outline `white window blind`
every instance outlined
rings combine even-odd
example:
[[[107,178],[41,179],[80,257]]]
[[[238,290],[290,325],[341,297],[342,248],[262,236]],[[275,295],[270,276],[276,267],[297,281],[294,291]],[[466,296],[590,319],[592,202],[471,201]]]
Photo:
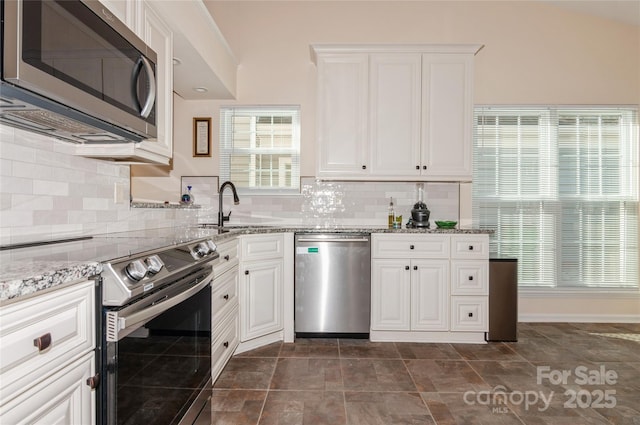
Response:
[[[476,107],[475,114],[473,207],[474,223],[496,231],[491,240],[491,249],[499,255],[517,257],[519,261],[519,283],[523,286],[552,287],[638,287],[638,133],[637,110],[620,108],[510,108]]]
[[[232,180],[240,192],[257,194],[261,193],[298,192],[300,183],[300,115],[298,106],[279,106],[275,107],[221,107],[220,160],[220,175],[222,181]]]

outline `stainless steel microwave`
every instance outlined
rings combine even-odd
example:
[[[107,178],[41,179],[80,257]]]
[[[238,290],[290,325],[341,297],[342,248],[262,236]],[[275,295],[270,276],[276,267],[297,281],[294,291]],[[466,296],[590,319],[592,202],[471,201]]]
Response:
[[[156,53],[99,2],[94,0],[2,0],[2,71],[0,87],[0,124],[13,126],[78,143],[103,143],[136,142],[157,137],[156,108]]]

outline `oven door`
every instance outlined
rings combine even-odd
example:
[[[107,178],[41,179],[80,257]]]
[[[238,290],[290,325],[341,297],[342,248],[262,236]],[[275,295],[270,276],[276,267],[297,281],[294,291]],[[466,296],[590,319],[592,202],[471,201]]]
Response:
[[[119,309],[105,308],[103,318],[104,322],[103,359],[102,375],[105,380],[102,386],[102,402],[104,406],[100,422],[107,425],[142,424],[192,424],[204,406],[211,393],[211,282],[213,275],[210,269],[173,284],[137,302]]]

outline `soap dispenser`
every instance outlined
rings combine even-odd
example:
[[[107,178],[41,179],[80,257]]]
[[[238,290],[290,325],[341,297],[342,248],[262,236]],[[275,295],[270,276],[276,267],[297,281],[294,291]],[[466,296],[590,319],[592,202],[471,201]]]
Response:
[[[181,199],[181,203],[184,205],[193,205],[194,201],[194,199],[193,195],[191,191],[192,186],[187,186],[187,191],[185,191],[182,195]]]

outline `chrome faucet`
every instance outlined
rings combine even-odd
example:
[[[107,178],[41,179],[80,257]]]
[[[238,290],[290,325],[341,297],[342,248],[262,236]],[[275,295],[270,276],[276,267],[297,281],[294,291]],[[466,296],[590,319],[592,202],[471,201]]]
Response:
[[[223,212],[223,194],[226,187],[229,186],[233,192],[234,204],[237,205],[239,204],[239,198],[236,189],[235,185],[230,181],[226,181],[220,186],[219,193],[219,201],[218,224],[219,227],[223,227],[224,221],[229,221],[230,215],[231,215],[231,211],[225,216]]]

